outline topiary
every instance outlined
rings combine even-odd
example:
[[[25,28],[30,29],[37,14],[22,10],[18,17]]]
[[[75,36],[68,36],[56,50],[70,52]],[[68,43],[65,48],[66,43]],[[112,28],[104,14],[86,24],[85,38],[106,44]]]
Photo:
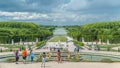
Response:
[[[15,58],[9,58],[5,61],[8,62],[15,62]]]
[[[112,63],[113,61],[109,58],[104,58],[100,60],[102,61],[100,62],[105,62]]]
[[[80,60],[75,57],[72,58],[68,61],[73,62],[79,62]]]

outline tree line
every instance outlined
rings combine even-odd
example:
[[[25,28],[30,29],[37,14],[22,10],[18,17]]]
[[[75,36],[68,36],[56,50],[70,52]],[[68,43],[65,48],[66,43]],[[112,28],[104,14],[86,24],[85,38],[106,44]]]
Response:
[[[66,26],[65,28],[67,29],[68,35],[79,41],[82,41],[82,37],[83,37],[85,41],[99,41],[100,38],[102,42],[107,42],[108,39],[111,43],[120,43],[120,21],[115,21],[113,22],[97,22],[89,24],[78,26]]]
[[[33,23],[27,22],[0,22],[0,43],[11,43],[11,42],[13,38],[14,42],[20,42],[20,39],[22,39],[22,41],[27,41],[25,42],[34,41],[36,40],[37,37],[39,41],[42,41],[48,38],[48,37],[53,35],[53,30],[56,28],[52,26],[46,26],[38,25]]]

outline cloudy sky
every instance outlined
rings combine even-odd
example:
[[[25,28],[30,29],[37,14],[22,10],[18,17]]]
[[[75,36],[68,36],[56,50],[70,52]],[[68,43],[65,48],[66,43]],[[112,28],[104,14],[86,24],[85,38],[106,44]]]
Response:
[[[38,24],[47,25],[79,25],[93,22],[108,21],[119,21],[120,19],[120,0],[0,0],[0,21],[24,21],[33,22]]]

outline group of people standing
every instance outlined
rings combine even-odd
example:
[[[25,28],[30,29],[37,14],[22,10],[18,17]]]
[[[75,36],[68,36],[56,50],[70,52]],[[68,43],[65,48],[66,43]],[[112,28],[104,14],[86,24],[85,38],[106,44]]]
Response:
[[[46,53],[44,52],[43,51],[42,57],[42,61],[41,68],[44,67],[45,68],[46,57]],[[61,61],[61,53],[59,49],[57,53],[58,63],[62,62]]]
[[[22,52],[23,63],[25,64],[26,63],[26,59],[28,55],[27,54],[27,53],[26,49],[23,49]],[[44,67],[45,68],[46,57],[46,53],[44,52],[43,51],[42,57],[42,61],[41,68]],[[35,55],[33,51],[34,50],[30,50],[30,55],[29,53],[30,59],[30,61],[33,62],[34,60]],[[15,54],[16,64],[18,64],[19,58],[19,51],[17,50],[16,49]],[[59,49],[57,53],[58,63],[62,62],[61,61],[61,53]]]
[[[23,63],[25,64],[26,63],[27,53],[26,49],[23,49],[22,52]],[[18,64],[19,58],[19,51],[17,49],[15,52],[15,56],[16,64]],[[35,56],[32,50],[30,50],[30,58],[31,62],[33,62],[34,56]]]

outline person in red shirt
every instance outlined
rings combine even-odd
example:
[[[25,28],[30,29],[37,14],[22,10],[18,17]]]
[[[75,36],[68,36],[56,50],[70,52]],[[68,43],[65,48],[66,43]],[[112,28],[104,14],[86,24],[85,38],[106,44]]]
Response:
[[[27,56],[27,52],[26,49],[23,49],[22,54],[23,59],[23,63],[27,62],[26,61]]]

